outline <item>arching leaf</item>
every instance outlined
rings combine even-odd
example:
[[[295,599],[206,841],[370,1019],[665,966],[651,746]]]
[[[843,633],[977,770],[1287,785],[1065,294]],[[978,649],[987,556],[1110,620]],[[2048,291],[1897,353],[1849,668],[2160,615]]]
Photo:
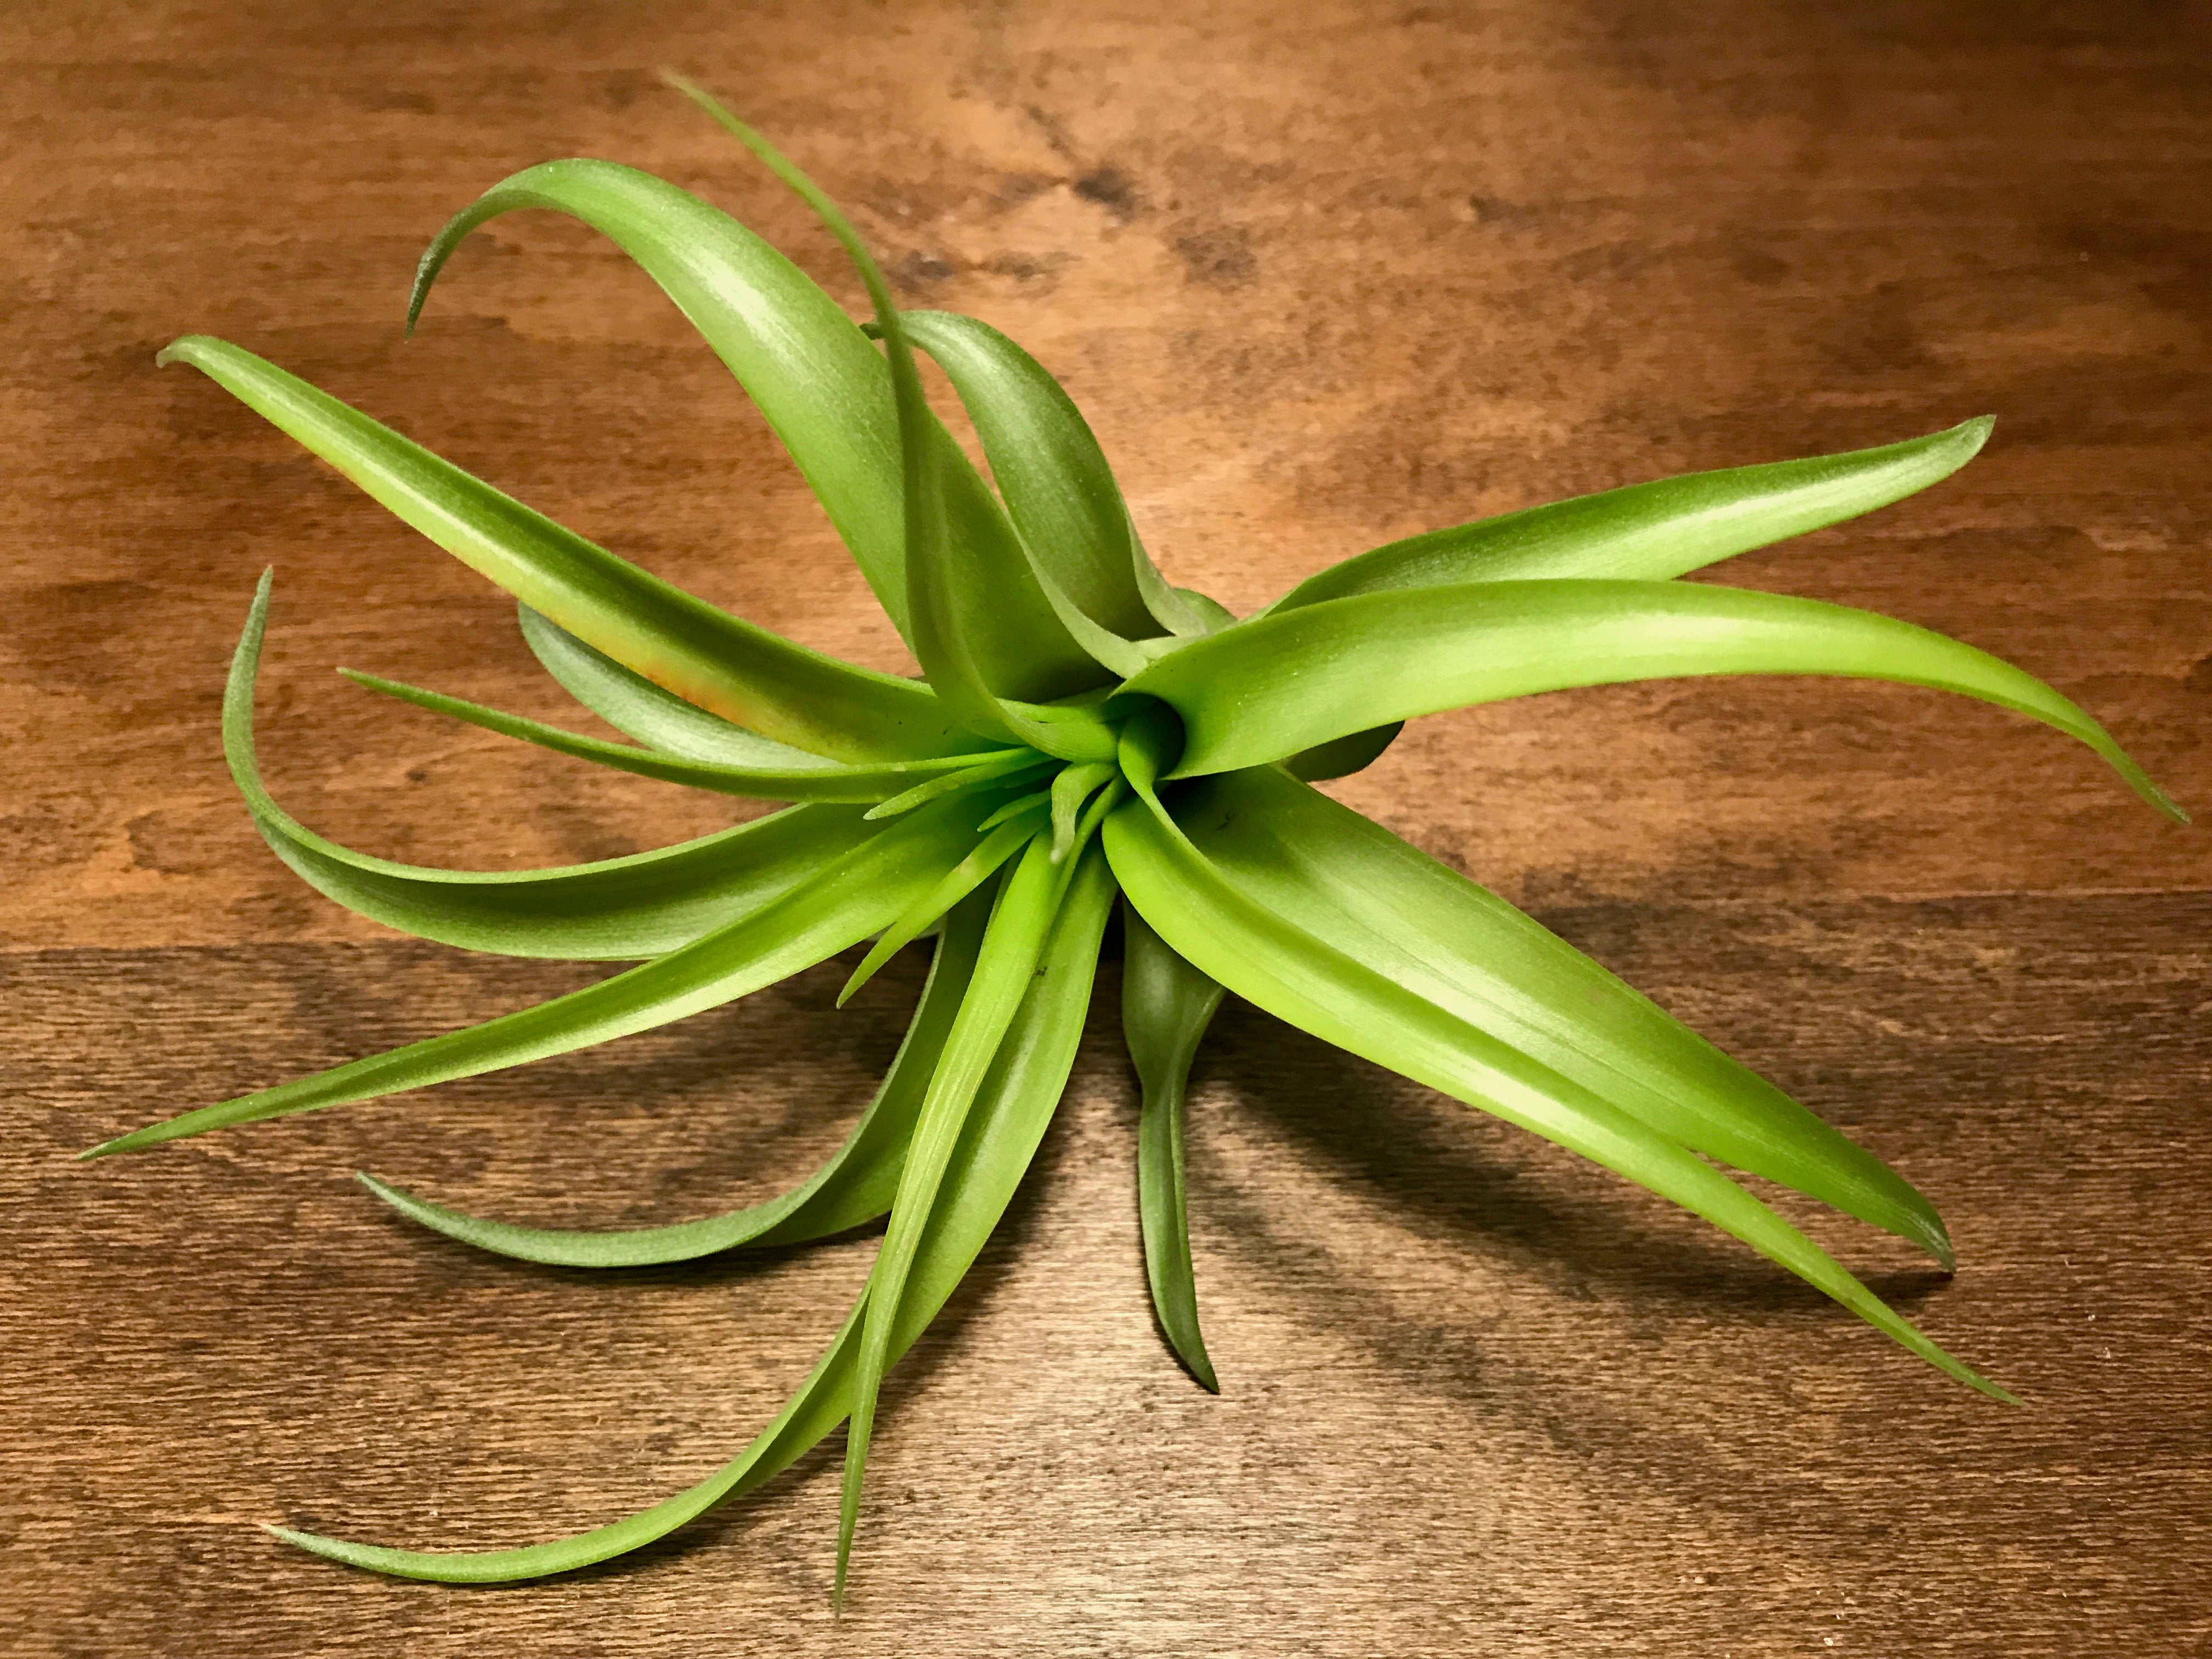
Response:
[[[2040,680],[1977,648],[1894,618],[1802,598],[1675,581],[1560,580],[1476,583],[1387,591],[1308,605],[1194,641],[1128,681],[1124,692],[1146,692],[1169,703],[1183,721],[1186,744],[1170,776],[1186,777],[1264,763],[1389,720],[1567,688],[1665,677],[1778,673],[1873,678],[1954,691],[2035,717],[2089,745],[2151,805],[2185,818],[2093,718]]]
[[[1330,599],[1402,587],[1531,579],[1663,580],[1884,507],[1944,478],[1972,459],[1986,441],[1994,421],[1986,416],[1922,438],[1844,453],[1684,475],[1535,507],[1411,538],[1346,560],[1299,584],[1260,614],[1278,613]]]
[[[973,745],[926,685],[845,664],[736,618],[599,548],[278,367],[224,341],[193,335],[172,343],[157,361],[188,362],[345,475],[410,526],[563,629],[682,698],[781,742],[838,760],[921,759]]]

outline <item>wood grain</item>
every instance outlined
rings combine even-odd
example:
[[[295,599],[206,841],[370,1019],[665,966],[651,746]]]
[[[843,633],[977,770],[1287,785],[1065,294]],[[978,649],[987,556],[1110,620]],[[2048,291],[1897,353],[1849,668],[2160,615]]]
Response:
[[[1954,1389],[1723,1239],[1491,1122],[1234,1007],[1200,1062],[1191,1166],[1201,1301],[1225,1394],[1202,1396],[1164,1355],[1146,1311],[1110,965],[1067,1105],[1013,1212],[939,1328],[896,1376],[872,1468],[856,1598],[836,1622],[827,1597],[836,1480],[824,1459],[639,1559],[554,1583],[477,1593],[378,1581],[278,1551],[250,1524],[283,1517],[431,1547],[512,1542],[617,1515],[695,1479],[744,1442],[802,1373],[866,1271],[870,1240],[615,1279],[493,1261],[387,1220],[345,1177],[362,1166],[496,1213],[574,1224],[679,1218],[772,1190],[836,1139],[894,1045],[911,963],[836,1013],[836,964],[683,1027],[537,1068],[83,1168],[68,1152],[145,1118],[523,1004],[598,970],[472,957],[394,939],[292,884],[237,810],[216,744],[220,674],[258,569],[277,565],[264,756],[281,793],[316,825],[398,857],[514,866],[605,855],[699,832],[734,809],[378,707],[327,672],[339,662],[557,716],[501,599],[155,349],[180,331],[218,331],[274,357],[652,568],[816,645],[896,668],[898,645],[758,421],[649,283],[574,225],[518,216],[462,250],[411,344],[395,327],[412,258],[445,215],[510,169],[565,153],[627,160],[710,193],[850,295],[829,242],[653,79],[672,64],[722,88],[848,202],[913,301],[978,312],[1031,345],[1091,412],[1170,571],[1246,607],[1329,560],[1413,530],[1668,471],[1850,447],[1996,412],[1998,437],[1966,474],[1885,514],[1739,560],[1723,577],[1894,611],[2010,656],[2085,701],[2185,802],[2210,805],[2212,23],[2171,5],[1194,4],[158,3],[0,14],[1,690],[12,739],[0,820],[0,968],[10,1030],[0,1184],[0,1651],[11,1655],[2212,1655],[2212,1220],[2207,1220],[2212,842],[2157,821],[2074,746],[1999,712],[1897,688],[1750,680],[1614,688],[1425,721],[1343,797],[1515,898],[1895,1162],[1944,1208],[1965,1264],[1950,1281],[1843,1224],[1807,1223],[2027,1406],[2005,1411]]]

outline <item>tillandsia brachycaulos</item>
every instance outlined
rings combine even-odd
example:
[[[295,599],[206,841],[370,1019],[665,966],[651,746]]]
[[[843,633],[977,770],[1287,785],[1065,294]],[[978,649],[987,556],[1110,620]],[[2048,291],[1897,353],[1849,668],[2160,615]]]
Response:
[[[848,1140],[805,1182],[775,1200],[708,1218],[622,1232],[552,1231],[466,1215],[363,1176],[371,1192],[423,1225],[486,1250],[541,1262],[612,1268],[819,1238],[889,1216],[865,1290],[813,1372],[756,1441],[706,1480],[637,1515],[573,1536],[489,1553],[415,1553],[272,1528],[307,1550],[385,1573],[461,1583],[555,1574],[629,1552],[774,1475],[848,1422],[836,1581],[843,1587],[881,1382],[975,1258],[1037,1147],[1068,1077],[1116,896],[1125,923],[1122,1023],[1142,1091],[1136,1157],[1144,1249],[1159,1326],[1197,1381],[1216,1386],[1198,1319],[1184,1209],[1182,1097],[1189,1065],[1225,989],[1315,1036],[1533,1132],[1682,1206],[1787,1268],[1944,1372],[1997,1399],[2011,1398],[1919,1332],[1720,1166],[1766,1177],[1953,1261],[1936,1209],[1894,1170],[1510,905],[1311,787],[1370,763],[1410,717],[1531,694],[1657,677],[1791,673],[1881,678],[1961,693],[2040,720],[2092,747],[2154,806],[2183,817],[2090,715],[2039,679],[1973,647],[1898,620],[1810,599],[1673,580],[1728,556],[1880,507],[1949,475],[1984,444],[1988,419],[1871,450],[1671,478],[1502,515],[1390,544],[1322,570],[1248,617],[1164,580],[1144,550],[1094,435],[1055,380],[1005,335],[967,315],[899,310],[877,264],[836,206],[790,162],[702,92],[684,88],[806,201],[851,256],[875,312],[865,328],[769,244],[711,205],[641,171],[591,159],[541,164],[501,182],[439,233],[416,275],[409,327],[448,254],[478,225],[517,208],[564,211],[611,238],[665,289],[736,375],[790,452],[924,672],[919,681],[861,669],[782,639],[653,578],[263,359],[215,337],[181,337],[161,357],[193,365],[520,601],[522,634],[555,680],[634,743],[609,742],[364,675],[362,684],[496,732],[655,779],[795,805],[661,851],[576,866],[500,873],[409,866],[354,852],[304,828],[264,788],[253,753],[253,693],[270,586],[264,574],[231,667],[222,717],[227,758],[257,825],[283,861],[319,891],[380,923],[471,950],[639,964],[543,1005],[155,1123],[92,1149],[89,1158],[491,1071],[642,1030],[733,1000],[873,938],[847,995],[904,945],[934,933],[933,959],[902,1048]],[[917,352],[949,377],[988,462],[988,483],[926,401]]]

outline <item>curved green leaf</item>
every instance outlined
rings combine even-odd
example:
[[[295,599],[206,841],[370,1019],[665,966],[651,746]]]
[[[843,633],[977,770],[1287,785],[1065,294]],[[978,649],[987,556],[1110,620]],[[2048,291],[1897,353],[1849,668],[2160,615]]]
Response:
[[[1887,506],[1948,476],[1977,454],[1990,434],[1994,417],[1982,416],[1922,438],[1844,453],[1685,475],[1544,505],[1420,535],[1344,561],[1298,585],[1260,614],[1277,613],[1327,600],[1391,589],[1481,581],[1545,579],[1663,580]]]
[[[521,208],[568,214],[611,240],[665,291],[726,364],[786,446],[888,614],[903,634],[907,626],[896,426],[882,362],[838,304],[784,255],[726,213],[684,190],[636,169],[603,161],[571,158],[529,167],[498,183],[442,228],[421,259],[408,309],[410,331],[444,263],[469,234],[495,217]]]
[[[782,743],[842,761],[916,759],[952,752],[968,742],[926,685],[845,664],[732,617],[602,550],[294,375],[233,344],[207,337],[183,337],[156,360],[188,362],[338,470],[413,528],[561,627],[684,699]]]
[[[223,703],[223,740],[230,770],[259,831],[285,864],[319,892],[361,915],[410,934],[462,947],[520,957],[634,960],[661,955],[768,904],[878,832],[855,809],[805,805],[671,848],[593,864],[509,872],[450,871],[394,862],[356,852],[313,833],[285,811],[264,787],[253,749],[254,686],[272,577],[264,573],[232,664]]]
[[[1085,860],[1059,915],[1042,967],[1004,1040],[953,1148],[914,1257],[890,1348],[894,1358],[906,1351],[942,1306],[980,1251],[1025,1172],[1060,1097],[1082,1035],[1100,941],[1115,890],[1103,857]],[[429,1553],[380,1547],[271,1526],[275,1536],[329,1559],[391,1576],[453,1583],[498,1583],[540,1577],[589,1565],[659,1540],[721,1502],[764,1483],[828,1436],[847,1415],[857,1368],[866,1294],[792,1401],[746,1450],[713,1475],[659,1504],[607,1526],[530,1547],[488,1552]]]
[[[739,1247],[788,1244],[820,1238],[868,1222],[888,1210],[916,1115],[972,974],[991,905],[988,894],[961,903],[949,915],[905,1038],[876,1094],[846,1141],[806,1182],[775,1199],[711,1218],[647,1228],[592,1231],[528,1227],[477,1217],[428,1201],[363,1172],[356,1177],[380,1199],[433,1231],[495,1254],[551,1264],[595,1268],[629,1267],[690,1260]]]
[[[758,735],[670,693],[524,605],[517,606],[525,642],[556,682],[588,710],[638,742],[687,758],[751,768],[799,769],[821,765],[821,757]]]
[[[1403,729],[1404,721],[1395,721],[1334,738],[1284,757],[1280,764],[1291,776],[1308,782],[1323,781],[1354,774],[1368,767],[1387,750]]]
[[[1152,791],[1160,756],[1172,752],[1172,736],[1150,714],[1125,727],[1123,772],[1139,795],[1107,820],[1103,843],[1127,897],[1174,951],[1253,1004],[1316,1036],[1522,1127],[1621,1175],[1704,1218],[1813,1285],[1937,1368],[1994,1397],[2012,1398],[1931,1342],[1786,1221],[1696,1154],[1590,1091],[1316,936],[1297,917],[1280,914],[1234,886],[1189,841]]]
[[[986,769],[1007,763],[1026,751],[1012,750],[951,755],[919,760],[844,763],[801,756],[805,764],[778,767],[722,763],[592,738],[465,700],[343,668],[344,677],[368,689],[487,730],[575,757],[655,779],[725,793],[769,799],[857,803],[878,803],[940,778],[994,775]]]
[[[1150,561],[1134,537],[1121,493],[1093,433],[1064,387],[1029,354],[1005,334],[975,318],[951,312],[921,311],[902,313],[908,337],[945,370],[975,428],[996,483],[1017,529],[1033,556],[1086,617],[1126,641],[1157,635],[1162,629],[1147,607],[1137,575],[1137,563]]]
[[[1188,1233],[1185,1187],[1184,1110],[1188,1072],[1200,1044],[1224,995],[1223,987],[1170,948],[1133,906],[1125,906],[1121,1012],[1123,1033],[1141,1089],[1138,1155],[1140,1216],[1147,1275],[1156,1315],[1172,1349],[1196,1380],[1212,1393],[1220,1391],[1199,1323]]]
[[[933,800],[988,783],[1004,787],[1017,781],[1031,784],[1056,762],[1033,750],[1015,749],[997,751],[960,770],[942,772],[878,803],[865,816],[871,820],[884,819],[909,812]]]
[[[1365,967],[1503,1041],[1687,1147],[1801,1192],[1914,1243],[1949,1268],[1951,1243],[1934,1206],[1886,1164],[1519,910],[1360,815],[1267,767],[1202,779],[1176,797],[1172,815],[1194,848],[1236,889]]]
[[[915,939],[997,872],[1036,834],[1039,827],[1031,811],[995,825],[981,826],[986,831],[972,850],[884,930],[839,992],[837,1005],[842,1007],[892,956]]]
[[[1383,592],[1315,604],[1193,641],[1127,682],[1125,692],[1146,692],[1169,703],[1183,720],[1186,744],[1170,777],[1186,777],[1261,764],[1388,720],[1572,687],[1674,676],[1783,673],[1878,678],[1956,692],[2035,717],[2090,746],[2153,806],[2186,820],[2091,716],[2040,680],[1981,650],[1894,618],[1810,599],[1698,584],[1562,580],[1470,584]]]
[[[1002,882],[974,974],[927,1091],[905,1158],[882,1246],[871,1271],[851,1401],[838,1542],[837,1581],[841,1592],[848,1570],[881,1380],[890,1364],[910,1278],[954,1150],[996,1054],[1027,994],[1051,933],[1062,883],[1045,839],[1038,837]]]
[[[963,796],[909,816],[766,905],[666,955],[579,991],[490,1021],[148,1125],[81,1154],[88,1158],[133,1151],[206,1131],[374,1097],[519,1065],[661,1025],[731,1001],[822,961],[887,925],[972,842],[976,821],[995,801]]]
[[[703,90],[678,78],[673,82],[805,200],[848,252],[868,291],[886,351],[899,437],[905,535],[906,588],[913,647],[932,687],[953,716],[970,730],[1070,759],[1097,759],[1111,753],[1110,733],[1095,717],[1074,709],[1045,720],[1019,702],[1068,696],[1099,684],[1106,677],[1066,628],[1041,587],[1004,514],[929,408],[899,310],[877,262],[839,209],[803,172]]]

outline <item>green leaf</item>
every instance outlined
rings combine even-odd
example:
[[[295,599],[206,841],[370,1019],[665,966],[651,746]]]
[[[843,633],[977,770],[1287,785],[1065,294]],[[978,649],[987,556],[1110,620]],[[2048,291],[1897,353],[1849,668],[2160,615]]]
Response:
[[[1012,750],[953,755],[919,760],[843,763],[801,756],[805,764],[781,767],[732,764],[688,758],[679,754],[611,742],[499,711],[475,702],[350,670],[338,671],[356,684],[441,714],[564,754],[647,777],[725,793],[769,799],[872,803],[902,795],[917,786],[943,778],[994,775],[984,769],[1007,764],[1029,751]]]
[[[1231,886],[1344,955],[1510,1045],[1686,1146],[1799,1191],[1917,1243],[1948,1268],[1954,1262],[1949,1238],[1933,1206],[1886,1164],[1516,908],[1363,817],[1270,768],[1207,777],[1176,796],[1172,815],[1194,847]]]
[[[925,986],[902,1045],[876,1094],[845,1143],[805,1182],[773,1200],[718,1216],[669,1225],[610,1231],[527,1227],[472,1216],[423,1200],[364,1173],[356,1177],[377,1196],[426,1227],[483,1249],[535,1261],[582,1267],[628,1267],[690,1260],[739,1247],[789,1244],[823,1237],[868,1222],[888,1210],[915,1118],[973,970],[991,906],[988,894],[959,904],[947,916]]]
[[[915,1256],[890,1344],[892,1358],[906,1352],[945,1303],[988,1239],[1032,1158],[1061,1095],[1082,1035],[1099,945],[1115,890],[1102,858],[1085,859],[1060,911],[1040,974],[1001,1044],[946,1165]],[[828,1436],[847,1415],[857,1369],[864,1297],[792,1401],[744,1453],[706,1480],[636,1516],[580,1534],[517,1549],[460,1553],[423,1553],[368,1545],[272,1526],[276,1536],[325,1557],[391,1576],[453,1583],[501,1583],[566,1572],[627,1553],[666,1535],[720,1503],[764,1483]]]
[[[751,732],[663,690],[524,605],[517,607],[524,640],[550,675],[586,708],[642,744],[693,759],[755,768],[798,769],[821,764],[820,757]]]
[[[1896,501],[1947,477],[1977,454],[1990,434],[1994,418],[1984,416],[1929,436],[1856,452],[1685,475],[1533,507],[1414,537],[1344,561],[1298,585],[1260,614],[1279,613],[1325,600],[1392,589],[1480,581],[1561,578],[1656,580],[1674,577],[1743,552],[1849,519]]]
[[[659,1026],[738,999],[825,959],[887,925],[972,842],[975,822],[996,800],[962,796],[906,817],[762,908],[660,957],[565,996],[485,1023],[154,1123],[89,1150],[84,1158],[133,1151],[205,1131],[358,1101],[519,1065]]]
[[[1788,1223],[1711,1164],[1629,1113],[1316,936],[1301,916],[1280,914],[1238,889],[1192,844],[1153,793],[1159,757],[1172,751],[1173,737],[1156,714],[1144,714],[1124,729],[1123,773],[1139,796],[1115,811],[1104,825],[1103,845],[1125,895],[1173,950],[1244,999],[1310,1034],[1523,1127],[1621,1175],[1704,1218],[1806,1280],[1941,1370],[1996,1398],[2012,1398],[1933,1344]]]
[[[1094,790],[1109,785],[1118,775],[1118,769],[1109,762],[1097,762],[1064,767],[1054,776],[1049,793],[1052,830],[1052,858],[1056,863],[1066,860],[1074,846],[1079,811]]]
[[[837,1580],[841,1593],[846,1577],[881,1380],[890,1364],[909,1279],[961,1132],[1000,1047],[1028,992],[1050,935],[1061,884],[1047,842],[1034,839],[1012,872],[1003,878],[974,975],[930,1085],[907,1154],[882,1245],[870,1274],[848,1435],[839,1534]]]
[[[842,761],[927,758],[971,746],[926,685],[842,663],[731,616],[598,547],[276,366],[222,340],[193,336],[173,342],[156,361],[188,362],[332,465],[422,534],[566,630],[684,699],[782,743]]]
[[[1218,1394],[1218,1384],[1200,1329],[1188,1234],[1185,1187],[1184,1126],[1186,1089],[1191,1063],[1224,994],[1223,987],[1170,948],[1133,907],[1124,906],[1125,944],[1121,1008],[1123,1033],[1141,1088],[1138,1156],[1140,1217],[1148,1282],[1160,1327],[1178,1358],[1203,1388]]]
[[[913,941],[992,876],[1038,832],[1034,810],[1009,821],[981,827],[987,831],[973,849],[880,934],[838,994],[837,1006],[841,1007],[894,955]]]
[[[1127,641],[1160,634],[1138,581],[1137,564],[1150,562],[1132,532],[1128,511],[1102,449],[1073,401],[1055,379],[1008,336],[974,318],[945,311],[904,312],[908,337],[942,367],[971,420],[1012,520],[1035,560],[1091,620]]]
[[[968,790],[987,782],[1003,787],[1016,781],[1030,784],[1056,763],[1034,750],[1016,749],[997,751],[958,771],[950,771],[924,780],[900,793],[879,801],[866,816],[870,821],[900,816],[946,795]]]
[[[232,665],[224,698],[223,739],[231,773],[260,832],[282,860],[316,890],[359,914],[410,934],[471,949],[523,957],[633,960],[661,955],[769,903],[878,832],[853,807],[800,806],[672,848],[593,864],[508,872],[452,871],[402,864],[363,854],[315,834],[287,813],[264,787],[253,741],[254,686],[272,578],[264,573]]]
[[[851,258],[870,295],[886,350],[899,437],[905,534],[906,587],[913,647],[931,685],[954,716],[973,731],[1072,758],[1099,758],[1106,751],[1103,727],[1070,748],[1070,730],[1041,721],[1016,705],[1022,701],[1063,698],[1103,684],[1107,677],[1070,634],[1039,585],[1017,535],[994,497],[929,408],[897,306],[873,257],[836,205],[802,171],[703,90],[673,76],[672,82],[748,148],[813,210]]]
[[[1404,721],[1397,721],[1341,736],[1287,757],[1279,763],[1291,776],[1311,783],[1356,774],[1380,757],[1403,729]]]
[[[1170,777],[1186,777],[1264,763],[1384,721],[1571,687],[1673,676],[1787,673],[1878,678],[1957,692],[2038,718],[2094,749],[2147,802],[2186,821],[2094,719],[2041,681],[1980,650],[1894,618],[1792,596],[1676,582],[1560,580],[1471,584],[1389,591],[1332,600],[1247,623],[1188,645],[1130,680],[1123,690],[1161,697],[1182,718],[1186,744]]]
[[[500,182],[444,227],[422,258],[409,307],[410,331],[444,263],[470,233],[496,216],[520,209],[544,209],[571,216],[611,240],[666,293],[734,375],[786,446],[895,625],[908,631],[897,423],[883,362],[837,302],[780,252],[720,210],[653,175],[605,161],[571,158],[527,168]]]

